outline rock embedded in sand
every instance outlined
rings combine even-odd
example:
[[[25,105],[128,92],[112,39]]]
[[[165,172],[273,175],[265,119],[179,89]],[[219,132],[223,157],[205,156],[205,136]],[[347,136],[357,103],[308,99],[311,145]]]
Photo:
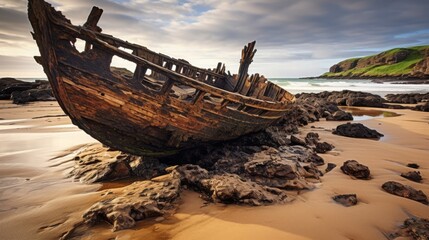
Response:
[[[327,173],[333,170],[337,165],[334,163],[328,163],[326,169],[325,168],[325,173]]]
[[[356,205],[358,202],[357,195],[355,194],[343,194],[341,195],[337,195],[333,197],[333,200],[343,205],[344,206],[348,207]]]
[[[332,144],[325,142],[317,142],[315,145],[315,146],[314,150],[318,153],[325,153],[332,150],[333,148],[334,150],[334,146]]]
[[[353,118],[352,114],[341,110],[339,110],[328,116],[326,118],[327,121],[349,121],[353,120]]]
[[[340,169],[346,174],[352,176],[356,178],[361,179],[367,180],[370,179],[370,171],[368,167],[364,165],[359,163],[355,160],[346,160],[348,161],[344,162]]]
[[[417,190],[410,186],[404,185],[398,182],[392,181],[388,181],[382,185],[382,188],[387,192],[391,194],[410,199],[427,205],[429,203],[427,197],[421,190]]]
[[[406,167],[415,168],[413,169],[418,169],[420,166],[418,164],[414,163],[410,163],[406,165],[408,166]]]
[[[405,220],[403,225],[399,228],[401,229],[395,233],[390,235],[391,239],[393,239],[401,236],[402,237],[411,237],[416,240],[425,240],[429,239],[429,219],[414,217]]]
[[[309,134],[308,132],[305,138],[306,143],[309,145],[315,145],[318,141],[319,143],[320,138],[318,133],[313,132],[309,132]]]
[[[429,112],[429,102],[425,102],[425,103],[417,105],[412,109],[414,110],[426,112]]]
[[[287,196],[285,192],[279,189],[274,188],[261,185],[255,183],[241,178],[235,174],[223,174],[221,175],[215,175],[211,178],[202,180],[201,184],[209,194],[212,200],[227,203],[239,203],[257,206],[261,205],[281,202],[285,200]]]
[[[294,135],[291,135],[290,140],[291,144],[289,145],[298,145],[306,147],[307,145],[305,141],[305,140],[302,139]]]
[[[75,164],[70,174],[75,179],[85,183],[91,183],[103,181],[107,181],[136,176],[134,177],[139,177],[143,180],[152,178],[166,173],[164,170],[167,166],[159,162],[157,159],[145,157],[146,158],[140,157],[125,153],[105,147],[100,144],[94,144],[83,147],[74,159]]]
[[[210,174],[207,170],[195,165],[188,164],[176,167],[173,171],[178,173],[179,176],[182,183],[203,194],[209,199],[216,202],[247,204],[257,206],[267,204],[282,202],[286,199],[286,192],[272,187],[262,185],[240,176],[236,174],[227,173],[215,174]]]
[[[411,172],[403,173],[402,172],[401,176],[415,182],[419,182],[423,179],[422,178],[419,171],[409,171]]]
[[[52,93],[51,87],[48,81],[44,80],[37,80],[34,82],[27,82],[11,78],[0,78],[0,99],[5,100],[12,99],[14,104],[21,104],[29,102],[38,101],[54,101],[55,99]]]
[[[147,218],[163,216],[170,210],[175,209],[175,201],[178,199],[180,191],[180,179],[174,171],[172,173],[150,180],[135,182],[132,184],[122,188],[111,190],[104,190],[104,192],[110,191],[110,194],[104,194],[101,200],[84,213],[83,217],[85,224],[93,225],[99,222],[106,221],[113,225],[113,230],[115,231],[130,228],[134,226],[135,222]]]
[[[245,171],[251,180],[262,185],[289,190],[296,190],[313,189],[314,185],[306,180],[306,178],[310,178],[319,179],[323,174],[311,163],[307,165],[307,169],[297,162],[286,158],[282,158],[280,152],[276,153],[273,153],[269,155],[264,153],[256,154],[253,156],[253,160],[251,160],[244,165]]]
[[[360,123],[347,123],[337,126],[333,133],[334,134],[342,136],[357,138],[363,138],[380,139],[378,138],[385,136],[375,130],[369,128]]]

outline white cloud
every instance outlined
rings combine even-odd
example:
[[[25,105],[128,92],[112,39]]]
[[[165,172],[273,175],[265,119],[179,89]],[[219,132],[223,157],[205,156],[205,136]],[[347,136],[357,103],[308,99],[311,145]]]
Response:
[[[346,0],[340,1],[318,0],[228,0],[224,1],[212,0],[80,0],[68,1],[50,0],[57,7],[76,25],[83,24],[93,5],[103,8],[104,12],[99,24],[105,32],[178,58],[188,59],[193,64],[204,67],[214,67],[218,61],[225,62],[229,70],[236,72],[242,46],[248,42],[256,40],[258,51],[251,67],[252,72],[258,71],[268,76],[302,76],[317,75],[328,70],[331,65],[341,58],[399,46],[429,44],[427,36],[429,17],[429,3],[425,0],[392,0],[387,4],[382,0]],[[0,0],[0,51],[3,56],[31,56],[38,53],[29,33],[30,29],[26,14],[26,0]],[[11,70],[0,66],[0,76]],[[418,30],[421,34],[412,34]]]

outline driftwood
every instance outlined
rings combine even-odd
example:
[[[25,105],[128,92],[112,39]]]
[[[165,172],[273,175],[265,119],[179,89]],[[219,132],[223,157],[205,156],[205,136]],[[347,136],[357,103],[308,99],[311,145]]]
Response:
[[[36,61],[42,65],[52,87],[54,94],[65,113],[72,119],[73,123],[104,144],[120,150],[138,155],[158,156],[175,154],[181,149],[190,148],[200,144],[227,140],[266,128],[282,116],[294,100],[294,96],[258,74],[248,76],[248,68],[256,51],[254,48],[255,42],[250,43],[244,48],[238,75],[233,76],[225,71],[225,65],[219,62],[215,69],[204,69],[193,66],[185,60],[173,58],[163,54],[154,52],[145,47],[130,43],[103,33],[101,28],[97,26],[103,11],[95,6],[83,26],[75,26],[59,12],[42,0],[29,0],[28,16],[34,31],[33,36],[37,43],[41,56],[35,57]],[[134,72],[118,71],[111,69],[111,60],[115,55],[136,65]],[[81,53],[76,49],[75,42],[85,40],[85,49]]]

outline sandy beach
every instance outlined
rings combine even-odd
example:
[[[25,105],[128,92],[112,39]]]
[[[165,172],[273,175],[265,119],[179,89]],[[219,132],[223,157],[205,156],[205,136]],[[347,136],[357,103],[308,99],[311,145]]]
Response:
[[[384,134],[380,140],[356,139],[333,135],[330,130],[341,123],[337,122],[319,121],[300,129],[300,135],[304,136],[310,131],[318,133],[323,140],[333,144],[335,149],[325,154],[320,154],[327,163],[334,163],[338,166],[322,178],[322,182],[313,190],[290,194],[296,196],[296,200],[286,204],[256,207],[207,203],[199,197],[197,193],[187,190],[182,194],[180,207],[175,214],[161,221],[147,220],[140,222],[132,229],[113,232],[107,223],[98,225],[90,229],[81,239],[254,239],[385,239],[385,234],[392,233],[409,216],[429,217],[429,206],[407,199],[392,195],[382,190],[381,185],[387,181],[392,180],[417,188],[429,196],[429,113],[406,110],[386,110],[400,115],[393,117],[365,117],[360,122]],[[101,184],[82,184],[67,177],[67,173],[71,170],[73,151],[83,144],[92,143],[96,141],[71,124],[69,118],[64,115],[56,102],[39,102],[21,106],[15,105],[8,101],[0,101],[0,203],[0,239],[57,239],[81,219],[82,213],[100,198]],[[371,169],[372,180],[356,180],[342,173],[340,167],[344,161],[352,159],[357,160]],[[359,201],[356,206],[345,207],[331,200],[334,195],[356,193]],[[418,163],[423,179],[421,183],[416,183],[401,177],[401,173],[415,170],[405,166],[409,163]],[[379,111],[380,109],[359,108],[365,110]]]

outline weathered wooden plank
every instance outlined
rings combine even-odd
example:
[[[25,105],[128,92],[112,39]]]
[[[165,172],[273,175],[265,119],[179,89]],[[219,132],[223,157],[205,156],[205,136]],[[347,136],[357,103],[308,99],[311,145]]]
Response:
[[[97,26],[97,24],[100,19],[103,12],[103,10],[95,6],[94,6],[91,11],[86,21],[83,26],[86,28],[87,28],[96,32],[101,32],[102,30],[101,28]],[[87,42],[85,45],[85,51],[87,51],[91,49],[91,44]]]

